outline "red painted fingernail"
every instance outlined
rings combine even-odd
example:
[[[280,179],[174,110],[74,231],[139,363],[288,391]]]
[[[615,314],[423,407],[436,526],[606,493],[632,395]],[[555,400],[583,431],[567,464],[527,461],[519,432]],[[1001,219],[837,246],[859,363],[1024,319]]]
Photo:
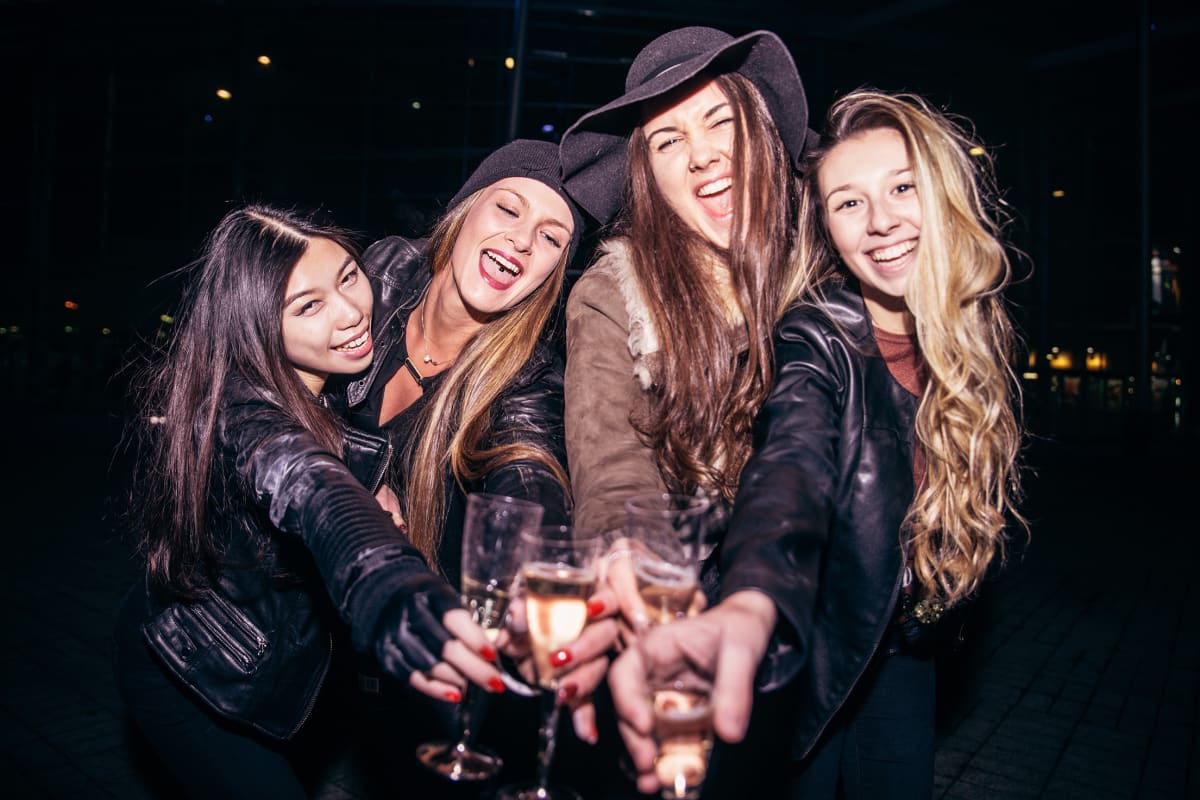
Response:
[[[597,616],[605,611],[605,604],[600,600],[592,600],[587,603],[587,615],[589,619]]]
[[[452,690],[445,692],[445,699],[450,702],[455,703],[459,703],[462,698],[461,694],[458,691]]]
[[[556,667],[562,667],[568,664],[572,661],[571,653],[565,649],[561,649],[554,652],[551,656],[551,664]]]
[[[497,653],[495,649],[489,645],[484,645],[480,651],[480,655],[486,660],[490,662],[495,662],[497,658]]]
[[[568,701],[575,697],[578,691],[578,687],[575,684],[567,683],[560,686],[559,691],[559,699],[563,701]]]
[[[505,687],[501,679],[494,677],[488,680],[488,686],[491,691],[497,693],[505,691]]]

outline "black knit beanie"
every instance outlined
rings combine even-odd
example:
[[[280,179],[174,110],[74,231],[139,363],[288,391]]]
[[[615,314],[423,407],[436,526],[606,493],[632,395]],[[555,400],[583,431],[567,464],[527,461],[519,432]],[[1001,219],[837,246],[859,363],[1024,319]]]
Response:
[[[568,262],[575,254],[584,229],[584,219],[577,205],[564,188],[558,146],[550,142],[538,140],[518,139],[503,146],[493,152],[484,159],[450,201],[446,210],[452,210],[473,193],[505,178],[512,177],[525,177],[541,182],[556,192],[566,203],[572,215],[574,225],[569,248]]]

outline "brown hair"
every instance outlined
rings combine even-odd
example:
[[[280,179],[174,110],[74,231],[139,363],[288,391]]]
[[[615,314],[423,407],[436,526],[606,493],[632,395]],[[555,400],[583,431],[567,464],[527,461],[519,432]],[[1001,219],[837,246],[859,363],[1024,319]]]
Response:
[[[630,195],[617,229],[630,241],[633,271],[647,301],[649,316],[662,347],[655,367],[648,419],[633,421],[648,446],[652,448],[665,479],[680,491],[713,491],[731,502],[750,451],[752,420],[766,397],[773,379],[772,335],[791,268],[796,204],[795,182],[788,155],[760,93],[748,79],[734,72],[713,79],[730,103],[736,118],[732,159],[736,197],[729,250],[719,250],[681,220],[658,189],[650,168],[648,148],[642,128],[635,130],[629,143]],[[727,267],[730,285],[727,293],[714,280],[697,280],[713,274],[715,263]]]

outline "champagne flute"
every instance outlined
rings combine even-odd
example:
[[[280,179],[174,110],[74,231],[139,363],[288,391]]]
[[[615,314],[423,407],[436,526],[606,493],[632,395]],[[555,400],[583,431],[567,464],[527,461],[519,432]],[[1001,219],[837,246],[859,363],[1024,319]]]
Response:
[[[653,492],[633,497],[626,502],[627,531],[636,586],[650,626],[668,625],[693,613],[699,578],[701,554],[710,499],[700,496]],[[654,737],[657,749],[655,768],[663,800],[695,800],[699,797],[712,747],[711,679],[668,649],[656,648],[653,632],[639,638],[638,644],[646,670],[654,722]]]
[[[549,773],[555,750],[559,706],[557,698],[558,681],[561,671],[552,664],[552,654],[575,641],[583,631],[587,620],[587,599],[595,591],[598,561],[603,539],[598,535],[584,535],[569,526],[543,526],[537,534],[523,534],[524,562],[522,569],[522,589],[537,682],[541,690],[542,720],[539,730],[539,756],[536,784],[502,787],[496,795],[497,800],[579,800],[579,795],[570,789],[549,786]]]
[[[712,679],[677,657],[664,658],[655,653],[652,634],[639,642],[651,698],[656,748],[655,773],[662,787],[660,793],[663,800],[698,800],[705,776],[713,742],[712,705]]]
[[[545,509],[534,503],[509,497],[484,493],[473,493],[468,496],[464,520],[461,563],[461,591],[464,604],[493,643],[498,637],[510,600],[517,573],[521,565],[520,544],[522,534],[537,531]],[[426,767],[453,781],[484,780],[493,776],[501,769],[503,762],[498,756],[482,748],[472,746],[472,718],[478,699],[478,689],[468,682],[465,698],[458,708],[458,742],[440,741],[421,744],[416,751],[417,758]]]
[[[633,496],[624,503],[627,514],[626,532],[635,583],[650,625],[661,624],[686,617],[692,612],[699,583],[701,549],[705,539],[705,524],[711,501],[702,496],[657,492]]]

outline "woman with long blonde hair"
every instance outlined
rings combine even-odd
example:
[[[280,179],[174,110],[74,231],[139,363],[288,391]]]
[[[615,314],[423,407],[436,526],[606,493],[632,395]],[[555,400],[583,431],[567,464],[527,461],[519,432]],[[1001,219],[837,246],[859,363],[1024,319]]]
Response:
[[[543,524],[570,524],[572,507],[563,442],[563,360],[552,337],[566,269],[580,241],[584,224],[576,205],[563,189],[558,146],[545,141],[515,140],[486,157],[457,192],[427,239],[414,241],[393,235],[368,247],[362,261],[377,293],[373,326],[378,331],[375,364],[347,387],[352,421],[360,429],[387,436],[395,453],[386,481],[396,492],[407,535],[452,587],[459,587],[464,516],[468,494],[479,492],[528,500],[544,507]],[[535,762],[512,732],[536,730],[536,704],[492,697],[480,739],[502,756],[510,771]],[[580,698],[602,679],[609,662],[603,657],[616,635],[615,621],[595,619],[575,644],[570,685],[581,687]],[[586,741],[596,737],[588,716],[577,722],[576,729]],[[616,603],[593,600],[594,619],[614,610]],[[507,656],[522,657],[519,640],[514,649],[499,646]],[[397,735],[416,733],[427,740],[424,732],[405,725]]]
[[[458,586],[462,517],[468,492],[480,491],[522,498],[544,505],[546,524],[569,521],[570,501],[562,444],[562,363],[546,333],[559,301],[566,267],[583,231],[578,211],[561,186],[557,147],[549,142],[518,140],[490,154],[456,194],[427,240],[411,241],[394,235],[375,243],[364,253],[364,267],[376,287],[377,356],[371,370],[348,387],[352,419],[361,428],[386,432],[396,450],[389,482],[397,491],[408,536],[454,586]]]
[[[840,785],[846,798],[930,798],[932,791],[934,700],[933,634],[947,609],[963,605],[978,591],[994,562],[1002,560],[1008,523],[1025,524],[1019,512],[1020,391],[1013,372],[1015,336],[1002,295],[1012,276],[988,160],[971,154],[976,144],[963,127],[918,96],[861,89],[836,101],[830,111],[827,137],[806,159],[801,195],[800,247],[806,269],[792,283],[796,304],[784,315],[775,339],[777,378],[758,420],[755,449],[743,472],[722,560],[722,603],[699,617],[654,633],[641,652],[695,656],[717,675],[715,721],[718,734],[732,741],[743,736],[757,668],[762,690],[790,682],[795,702],[782,797],[834,798]],[[634,653],[614,667],[611,680],[645,789],[653,785],[644,738],[640,654]]]

